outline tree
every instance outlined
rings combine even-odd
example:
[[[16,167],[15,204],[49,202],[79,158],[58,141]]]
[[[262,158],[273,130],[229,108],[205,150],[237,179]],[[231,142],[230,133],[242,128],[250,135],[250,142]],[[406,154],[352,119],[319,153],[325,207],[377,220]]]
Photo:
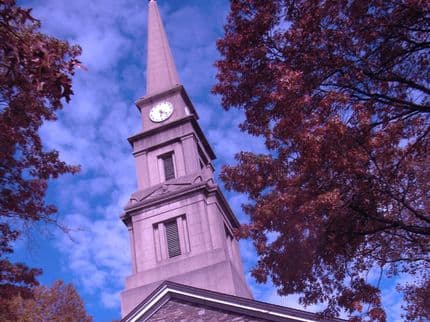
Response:
[[[238,234],[252,239],[260,258],[252,274],[261,283],[271,278],[281,295],[302,292],[301,303],[306,305],[322,302],[326,303],[325,316],[337,316],[343,308],[354,320],[386,320],[378,282],[366,277],[374,273],[391,277],[400,275],[409,278],[410,282],[398,286],[405,294],[409,319],[430,317],[424,303],[430,280],[430,100],[430,2],[418,0],[321,1],[315,0],[232,0],[223,38],[216,43],[222,57],[216,64],[218,82],[212,91],[221,96],[224,109],[237,108],[245,110],[246,119],[241,125],[241,130],[264,138],[267,150],[263,153],[242,152],[236,155],[237,164],[224,167],[221,176],[227,188],[246,193],[251,201],[243,206],[251,221],[242,227]]]
[[[54,215],[57,209],[52,205],[46,204],[44,200],[48,180],[55,178],[66,173],[77,173],[78,167],[68,165],[59,159],[58,151],[46,150],[40,137],[38,131],[43,122],[47,120],[52,121],[56,119],[56,112],[62,108],[63,99],[68,103],[73,93],[71,80],[75,67],[79,67],[79,62],[76,58],[80,53],[80,47],[71,46],[66,42],[50,37],[39,32],[40,22],[31,16],[31,11],[17,7],[14,0],[0,0],[0,212],[0,299],[6,300],[18,294],[25,298],[31,296],[31,288],[38,284],[35,278],[41,271],[29,268],[22,264],[12,264],[7,257],[14,251],[10,244],[19,237],[22,227],[35,222],[55,223]]]
[[[12,298],[7,304],[9,307],[9,311],[14,313],[13,318],[1,316],[3,321],[8,321],[25,322],[30,321],[87,322],[91,322],[92,318],[87,314],[82,300],[72,284],[66,284],[62,281],[55,281],[51,287],[39,286],[34,289],[34,299],[24,299],[19,296]]]

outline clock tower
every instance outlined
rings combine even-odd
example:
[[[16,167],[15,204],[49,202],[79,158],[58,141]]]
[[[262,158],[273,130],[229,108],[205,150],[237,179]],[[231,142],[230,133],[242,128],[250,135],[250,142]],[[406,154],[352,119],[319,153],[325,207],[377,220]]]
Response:
[[[125,316],[161,284],[166,281],[251,299],[252,295],[246,283],[237,240],[233,236],[233,230],[239,227],[239,223],[214,179],[214,169],[212,163],[215,156],[198,123],[198,115],[184,88],[180,83],[158,8],[155,0],[150,0],[148,15],[148,47],[146,85],[146,95],[136,101],[142,120],[142,131],[128,139],[131,145],[136,166],[138,191],[132,194],[121,218],[128,229],[131,248],[132,273],[126,280],[125,289],[121,294],[122,315]]]

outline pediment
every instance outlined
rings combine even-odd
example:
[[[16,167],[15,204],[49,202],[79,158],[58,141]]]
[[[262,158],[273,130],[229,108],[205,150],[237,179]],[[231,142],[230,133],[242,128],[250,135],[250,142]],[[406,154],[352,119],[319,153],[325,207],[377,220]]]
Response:
[[[206,185],[211,186],[211,187],[216,185],[213,179],[212,173],[205,171],[201,171],[201,172],[186,176],[174,179],[152,187],[133,193],[125,209],[132,207],[145,201],[152,200],[162,196],[177,192],[181,190],[185,190],[195,186]]]
[[[158,288],[145,299],[134,309],[121,320],[121,322],[160,321],[227,321],[260,322],[276,321],[291,322],[342,322],[347,321],[342,319],[319,319],[316,314],[300,310],[221,293],[193,287],[168,281],[164,281]]]

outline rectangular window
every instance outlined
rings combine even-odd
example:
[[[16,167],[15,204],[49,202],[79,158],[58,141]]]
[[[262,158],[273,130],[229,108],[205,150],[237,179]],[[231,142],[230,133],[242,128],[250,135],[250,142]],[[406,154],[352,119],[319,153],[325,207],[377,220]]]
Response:
[[[170,154],[163,156],[162,159],[164,171],[165,181],[170,180],[175,178],[174,166],[173,161],[173,154]]]
[[[155,223],[153,226],[155,253],[157,262],[166,260],[191,252],[186,216],[185,215],[181,215],[162,222]]]
[[[169,221],[164,224],[165,228],[167,245],[168,253],[169,258],[170,258],[181,255],[181,251],[177,221],[175,220],[173,221]]]

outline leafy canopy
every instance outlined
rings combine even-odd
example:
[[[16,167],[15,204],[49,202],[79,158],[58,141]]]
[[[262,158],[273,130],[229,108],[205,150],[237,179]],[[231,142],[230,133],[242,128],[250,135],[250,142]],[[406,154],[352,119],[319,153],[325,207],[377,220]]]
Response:
[[[44,199],[48,180],[66,173],[76,173],[79,169],[75,166],[71,166],[60,160],[57,151],[45,149],[38,131],[44,121],[52,121],[56,119],[56,112],[62,108],[63,101],[69,102],[73,93],[71,77],[75,68],[80,66],[76,57],[82,52],[78,46],[71,46],[66,42],[50,37],[39,32],[40,22],[31,16],[31,11],[17,7],[14,0],[0,0],[0,300],[5,301],[18,294],[25,298],[30,297],[32,287],[37,286],[36,276],[40,274],[40,270],[29,268],[22,264],[13,264],[7,258],[13,251],[11,243],[19,237],[22,228],[30,223],[41,222],[55,222],[56,207],[45,203]],[[0,304],[0,311],[6,310],[6,306]]]
[[[51,287],[39,286],[34,289],[34,298],[30,299],[24,299],[19,296],[12,298],[8,303],[10,311],[14,312],[13,321],[18,322],[34,321],[83,322],[91,322],[92,318],[87,314],[82,300],[72,284],[66,284],[62,281],[55,281]],[[3,316],[1,321],[12,321],[12,319]]]
[[[271,278],[281,295],[302,292],[302,304],[326,303],[325,316],[337,316],[343,309],[355,320],[386,320],[386,315],[381,303],[378,277],[370,280],[369,275],[402,276],[411,282],[397,286],[404,292],[407,303],[407,319],[430,318],[430,169],[430,83],[430,2],[418,0],[321,1],[317,0],[232,0],[224,36],[217,44],[222,57],[216,64],[218,82],[213,91],[221,96],[224,109],[237,108],[244,110],[246,117],[240,129],[253,135],[264,137],[267,151],[261,154],[242,152],[236,155],[237,165],[224,167],[222,176],[227,188],[246,193],[251,201],[243,206],[250,218],[250,224],[242,227],[240,235],[253,240],[260,257],[252,275],[261,283]]]

